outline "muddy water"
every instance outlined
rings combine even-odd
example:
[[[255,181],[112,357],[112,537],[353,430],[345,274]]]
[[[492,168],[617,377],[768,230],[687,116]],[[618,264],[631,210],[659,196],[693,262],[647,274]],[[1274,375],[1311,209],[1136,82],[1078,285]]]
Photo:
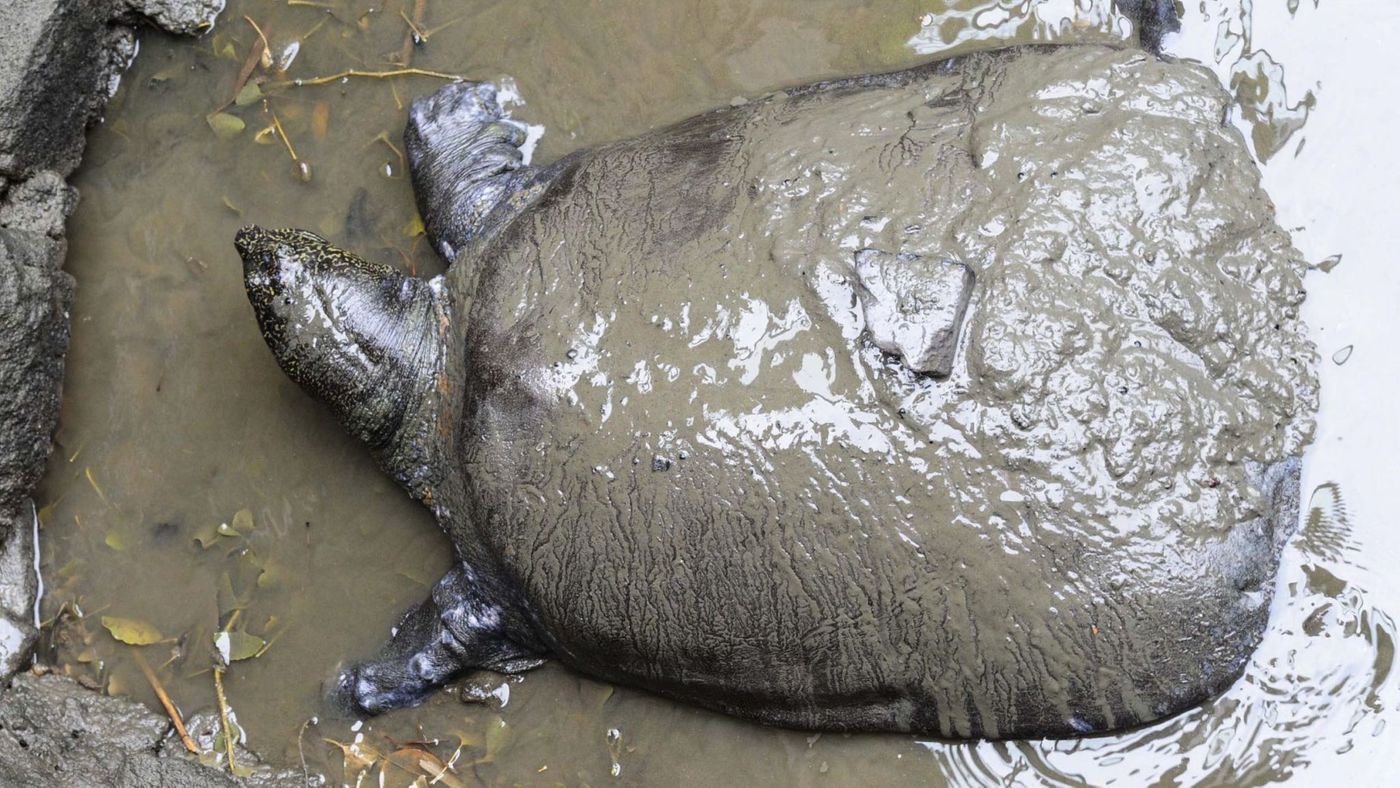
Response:
[[[268,104],[312,178],[303,183],[260,100],[224,109],[247,127],[223,140],[205,118],[231,98],[258,22],[278,59],[299,41],[286,77],[310,78],[353,68],[380,70],[401,53],[413,2],[302,4],[231,1],[215,33],[196,43],[149,37],[91,144],[78,184],[84,199],[72,221],[69,269],[80,280],[60,441],[41,500],[49,657],[88,680],[155,704],[133,654],[102,627],[102,616],[140,619],[169,639],[140,650],[186,714],[213,708],[211,632],[238,607],[235,628],[272,641],[261,656],[233,663],[224,683],[249,745],[275,762],[354,782],[337,742],[360,740],[366,758],[416,739],[445,759],[464,743],[456,766],[462,777],[496,782],[861,782],[1268,783],[1301,774],[1315,780],[1380,781],[1400,733],[1392,612],[1400,609],[1400,584],[1387,564],[1400,545],[1387,517],[1396,501],[1390,448],[1400,431],[1400,415],[1380,405],[1400,380],[1394,313],[1400,282],[1376,208],[1400,202],[1400,154],[1384,143],[1396,126],[1400,87],[1382,78],[1385,32],[1400,33],[1400,13],[1379,0],[1351,3],[1196,3],[1172,50],[1213,65],[1242,101],[1235,118],[1259,157],[1282,220],[1313,261],[1342,260],[1309,274],[1307,314],[1323,356],[1323,404],[1317,444],[1308,457],[1304,530],[1286,552],[1272,626],[1244,679],[1216,703],[1130,735],[1072,742],[954,745],[897,736],[819,736],[756,727],[545,667],[516,684],[484,677],[491,704],[464,705],[451,695],[361,724],[327,718],[318,687],[342,657],[367,656],[447,566],[448,547],[428,515],[378,472],[364,451],[278,370],[254,326],[230,238],[242,223],[303,226],[370,257],[429,273],[440,268],[420,239],[398,146],[406,100],[437,86],[435,78],[359,79],[281,91]],[[458,4],[429,0],[413,66],[477,78],[511,77],[527,103],[515,115],[545,128],[536,155],[546,161],[578,146],[628,135],[776,85],[911,64],[933,53],[1007,37],[1108,36],[1121,26],[1109,14],[1066,2],[890,2],[856,6],[836,0]]]

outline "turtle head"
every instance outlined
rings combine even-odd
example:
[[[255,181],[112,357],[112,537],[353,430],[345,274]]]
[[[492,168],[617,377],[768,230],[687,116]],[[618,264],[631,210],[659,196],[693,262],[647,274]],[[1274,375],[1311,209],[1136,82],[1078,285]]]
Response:
[[[396,465],[395,458],[418,431],[407,429],[429,405],[428,398],[441,363],[446,309],[429,283],[363,259],[333,246],[316,234],[299,230],[267,230],[249,226],[239,231],[234,242],[243,261],[245,286],[264,337],[282,369],[304,389],[328,405],[352,433],[369,444],[386,467]]]

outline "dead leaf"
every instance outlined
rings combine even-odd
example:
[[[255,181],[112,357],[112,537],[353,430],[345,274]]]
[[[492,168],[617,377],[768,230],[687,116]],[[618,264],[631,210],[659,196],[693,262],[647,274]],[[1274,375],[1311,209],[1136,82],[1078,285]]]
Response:
[[[239,91],[234,100],[235,105],[240,106],[245,106],[253,104],[262,99],[264,95],[259,84],[254,81],[247,81]]]
[[[227,113],[218,112],[206,117],[207,122],[218,138],[222,140],[229,140],[241,133],[247,127],[243,120]]]
[[[235,513],[232,522],[232,526],[235,531],[242,534],[246,534],[250,532],[254,529],[254,523],[253,516],[250,510],[246,509],[242,509]]]
[[[111,616],[101,616],[101,623],[111,634],[118,641],[135,646],[143,646],[152,644],[164,639],[159,630],[147,622],[135,619]]]
[[[324,101],[318,101],[313,107],[311,127],[314,139],[321,141],[327,137],[330,117],[330,107],[328,102]]]

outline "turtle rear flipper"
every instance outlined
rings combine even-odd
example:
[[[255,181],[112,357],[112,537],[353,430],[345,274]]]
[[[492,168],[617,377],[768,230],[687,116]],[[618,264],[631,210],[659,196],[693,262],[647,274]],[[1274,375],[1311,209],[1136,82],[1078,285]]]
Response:
[[[460,82],[447,85],[413,102],[405,132],[405,142],[417,205],[431,244],[451,264],[467,243],[506,221],[506,217],[487,217],[532,181],[536,171],[525,165],[521,148],[527,137],[526,126],[507,117],[498,100],[496,86],[485,82]]]
[[[473,574],[464,564],[458,564],[438,582],[429,598],[408,612],[395,630],[393,637],[376,658],[356,665],[338,675],[331,690],[331,701],[352,712],[373,714],[417,703],[430,691],[464,671],[478,667],[512,674],[538,666],[544,660],[533,650],[510,636],[514,619],[507,610],[491,602],[472,582]]]

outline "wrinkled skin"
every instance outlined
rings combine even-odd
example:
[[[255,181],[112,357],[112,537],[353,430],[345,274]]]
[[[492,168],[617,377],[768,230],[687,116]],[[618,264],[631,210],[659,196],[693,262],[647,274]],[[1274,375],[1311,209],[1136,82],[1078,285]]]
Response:
[[[428,284],[359,260],[306,232],[245,229],[237,238],[256,314],[280,364],[368,442],[385,468],[438,515],[461,560],[379,657],[342,675],[337,694],[364,712],[405,704],[469,666],[519,671],[548,656],[587,673],[770,724],[819,729],[913,731],[954,738],[1070,736],[1134,726],[1184,710],[1224,690],[1240,674],[1265,627],[1281,545],[1297,520],[1298,464],[1315,404],[1314,353],[1297,318],[1303,263],[1278,226],[1241,139],[1222,121],[1227,97],[1205,70],[1107,47],[1009,50],[789,91],[534,168],[521,165],[519,125],[502,117],[489,85],[453,84],[414,104],[407,135],[417,198],[433,243],[454,265]]]

